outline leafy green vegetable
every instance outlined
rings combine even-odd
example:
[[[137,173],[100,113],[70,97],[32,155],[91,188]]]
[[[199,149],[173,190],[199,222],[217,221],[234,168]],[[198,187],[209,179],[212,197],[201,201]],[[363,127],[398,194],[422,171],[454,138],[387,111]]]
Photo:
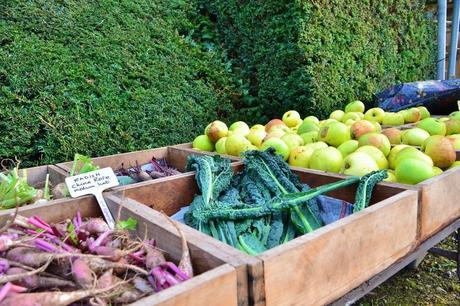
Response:
[[[75,176],[73,175],[81,174],[97,170],[99,169],[99,166],[93,164],[91,158],[77,153],[76,155],[75,153],[73,164],[70,172],[70,176]]]
[[[245,167],[241,173],[234,175],[230,166],[230,161],[214,156],[189,157],[187,169],[196,171],[196,180],[201,193],[195,197],[184,219],[187,224],[249,254],[254,255],[288,241],[298,236],[315,230],[324,225],[319,218],[318,196],[343,187],[360,182],[356,196],[355,211],[365,208],[369,202],[373,187],[386,176],[385,170],[371,173],[361,178],[357,177],[352,177],[312,189],[300,182],[297,176],[292,173],[289,167],[279,156],[275,155],[273,150],[245,152],[244,158]]]
[[[381,170],[383,171],[378,171],[372,172],[364,176],[361,180],[355,195],[355,203],[353,209],[353,213],[355,213],[366,208],[369,204],[371,197],[373,189],[377,183],[383,180],[389,176],[386,170]]]
[[[0,173],[0,209],[8,209],[16,207],[16,205],[22,205],[31,202],[35,198],[37,194],[37,190],[31,186],[27,182],[27,174],[24,170],[24,177],[19,177],[18,171],[18,167],[16,167],[7,174]]]
[[[137,226],[138,222],[137,220],[131,217],[130,217],[126,220],[122,220],[118,221],[116,227],[119,229],[131,230],[135,230]]]

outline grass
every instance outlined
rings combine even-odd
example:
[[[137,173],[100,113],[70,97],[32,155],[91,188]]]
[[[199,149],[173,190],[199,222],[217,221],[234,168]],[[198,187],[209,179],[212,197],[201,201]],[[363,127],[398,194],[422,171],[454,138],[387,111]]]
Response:
[[[429,254],[416,271],[407,269],[403,270],[361,299],[354,305],[460,305],[460,282],[456,275],[456,265],[455,261]],[[446,249],[455,250],[455,242],[453,237],[448,237],[438,246]]]

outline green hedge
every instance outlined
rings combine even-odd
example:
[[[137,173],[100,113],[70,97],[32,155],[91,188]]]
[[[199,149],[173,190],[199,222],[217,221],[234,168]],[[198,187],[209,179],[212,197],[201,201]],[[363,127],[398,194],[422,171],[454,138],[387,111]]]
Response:
[[[298,109],[304,114],[326,115],[335,108],[339,108],[351,100],[360,99],[370,102],[374,93],[394,83],[432,78],[435,67],[435,49],[434,22],[424,15],[425,2],[409,0],[383,0],[379,1],[359,0],[318,0],[314,1],[300,0],[266,0],[262,1],[234,0],[202,0],[210,14],[214,15],[225,47],[234,63],[234,69],[239,75],[245,94],[243,107],[247,108],[248,117],[267,119],[280,115],[288,109]]]
[[[226,118],[232,111],[230,100],[232,89],[230,78],[217,52],[205,51],[186,35],[196,26],[190,23],[189,14],[194,14],[194,3],[179,0],[101,1],[88,1],[0,0],[0,158],[17,158],[25,161],[25,165],[52,163],[71,159],[75,152],[97,156],[188,141],[201,132],[207,123],[216,117]]]

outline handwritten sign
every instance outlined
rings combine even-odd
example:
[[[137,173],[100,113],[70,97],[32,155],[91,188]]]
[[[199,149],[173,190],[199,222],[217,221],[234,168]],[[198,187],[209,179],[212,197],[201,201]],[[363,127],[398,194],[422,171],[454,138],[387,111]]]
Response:
[[[105,201],[102,195],[103,191],[109,188],[114,187],[119,185],[119,182],[112,169],[108,167],[94,171],[66,178],[65,181],[71,197],[79,197],[85,195],[95,195],[106,221],[109,226],[112,230],[115,226],[115,222]]]

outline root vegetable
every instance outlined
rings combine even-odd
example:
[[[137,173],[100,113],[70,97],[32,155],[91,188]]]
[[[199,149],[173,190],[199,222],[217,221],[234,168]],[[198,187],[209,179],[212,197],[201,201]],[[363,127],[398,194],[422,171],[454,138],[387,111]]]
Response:
[[[109,226],[108,225],[103,219],[99,218],[93,218],[88,221],[83,223],[80,229],[88,231],[91,234],[100,234],[110,230]]]
[[[147,280],[141,277],[138,276],[133,279],[133,283],[136,289],[142,292],[147,294],[149,293],[153,293],[153,288],[152,288]]]
[[[85,261],[81,259],[76,259],[72,264],[72,274],[73,278],[77,284],[81,287],[85,289],[91,288],[94,282],[93,273],[86,261]]]
[[[47,288],[70,287],[75,287],[74,283],[69,281],[56,278],[41,276],[34,274],[35,275],[26,276],[18,280],[14,281],[15,284],[31,289],[42,288]],[[19,268],[10,268],[6,274],[11,275],[25,274],[29,271]]]
[[[9,250],[6,257],[8,260],[15,261],[28,266],[36,268],[41,266],[51,259],[53,255],[36,250],[31,248],[25,247],[16,247],[16,248]]]
[[[181,259],[178,266],[180,270],[190,277],[193,277],[193,268],[187,243],[184,233],[176,222],[163,213],[163,214],[177,230],[181,237],[182,250],[182,254]]]
[[[113,283],[114,282],[113,275],[113,269],[109,269],[102,274],[97,281],[96,289],[102,289],[110,287]]]
[[[114,289],[124,283],[118,283],[109,288],[94,290],[85,290],[69,292],[50,292],[28,293],[24,293],[16,295],[12,297],[8,297],[1,302],[0,306],[15,306],[20,305],[27,306],[44,305],[63,306],[71,304],[75,302],[92,296],[96,296],[104,293]]]
[[[146,246],[147,252],[147,254],[145,258],[145,263],[146,267],[150,270],[163,263],[166,262],[165,258],[162,252],[159,250],[153,247],[148,246],[147,248]]]
[[[52,188],[52,191],[53,199],[59,199],[67,197],[69,194],[69,193],[68,189],[65,183],[64,182],[56,185]]]

